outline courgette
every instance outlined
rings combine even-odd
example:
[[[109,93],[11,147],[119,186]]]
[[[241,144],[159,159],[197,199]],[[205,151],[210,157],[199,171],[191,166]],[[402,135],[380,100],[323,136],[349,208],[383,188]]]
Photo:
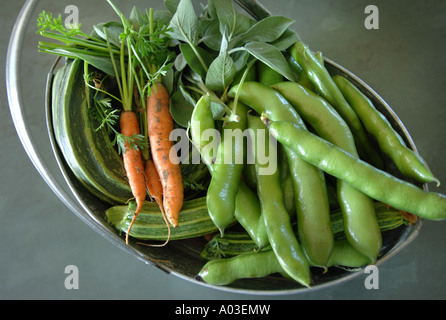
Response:
[[[87,99],[90,99],[85,88],[83,68],[83,62],[79,60],[70,60],[57,72],[53,80],[52,97],[52,113],[54,133],[59,147],[69,167],[80,182],[93,194],[98,198],[112,205],[125,204],[132,196],[121,157],[113,146],[105,128],[98,130],[99,125],[89,109]]]
[[[206,197],[201,197],[191,200],[185,201],[182,209],[179,214],[179,226],[175,228],[171,228],[170,240],[178,240],[198,237],[219,231],[210,218],[206,204]],[[163,216],[157,204],[152,202],[146,201],[142,209],[133,225],[129,235],[134,238],[140,240],[166,241],[169,235],[167,226]],[[133,214],[136,205],[133,200],[127,205],[114,206],[106,210],[106,218],[109,223],[116,228],[119,232],[126,233],[133,218]]]
[[[234,231],[232,232],[226,232],[224,238],[222,238],[217,234],[207,243],[201,254],[201,258],[206,261],[217,259],[224,257],[229,257],[257,250],[258,246],[254,243],[246,232],[240,231]],[[411,217],[396,209],[389,207],[385,204],[376,201],[375,205],[375,209],[377,216],[380,229],[383,232],[395,229],[403,225],[408,225],[414,222]],[[344,224],[342,214],[339,210],[335,210],[331,215],[332,228],[335,240],[341,240],[345,239],[344,228]],[[263,249],[265,250],[271,249],[268,247]]]

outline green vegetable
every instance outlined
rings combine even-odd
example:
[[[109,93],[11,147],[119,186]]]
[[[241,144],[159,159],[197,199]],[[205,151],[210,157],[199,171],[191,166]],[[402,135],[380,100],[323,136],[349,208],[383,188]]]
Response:
[[[427,192],[410,183],[395,177],[388,173],[378,169],[337,147],[331,143],[309,132],[298,125],[289,122],[269,121],[268,125],[271,133],[278,141],[295,151],[304,159],[323,170],[329,174],[346,181],[365,194],[374,199],[388,204],[398,209],[429,220],[446,220],[446,196],[435,192]]]
[[[100,199],[111,204],[123,204],[133,197],[126,177],[121,156],[112,145],[107,129],[103,127],[98,130],[99,123],[88,108],[88,100],[83,79],[83,63],[79,60],[74,60],[69,62],[58,71],[54,78],[52,90],[52,114],[55,137],[67,163],[80,182],[93,194]]]
[[[258,73],[259,77],[258,81],[263,84],[267,86],[270,86],[276,83],[284,81],[283,80],[283,76],[262,62],[260,60],[257,64]]]
[[[381,158],[373,146],[368,138],[364,128],[358,117],[351,107],[347,102],[331,77],[324,65],[309,48],[304,42],[298,41],[290,48],[290,52],[294,59],[300,64],[320,95],[326,99],[339,113],[348,124],[353,133],[358,151],[362,158],[379,168],[383,168],[383,163]]]
[[[240,279],[264,277],[276,273],[284,273],[284,270],[273,250],[268,250],[259,252],[251,252],[238,255],[231,258],[211,260],[205,264],[197,275],[205,282],[216,285],[228,285],[235,281]],[[337,240],[334,244],[331,256],[327,263],[327,267],[337,266],[357,268],[362,267],[368,264],[369,260],[358,252],[345,240]]]
[[[207,262],[197,275],[207,283],[215,285],[227,285],[239,279],[264,277],[277,272],[284,272],[283,268],[276,256],[274,251],[268,250],[269,251],[255,253],[253,252],[240,255],[231,258],[214,260]]]
[[[267,231],[261,212],[260,200],[255,192],[248,187],[245,183],[241,182],[239,186],[239,190],[236,197],[235,208],[235,212],[234,214],[237,220],[250,236],[253,240],[257,248],[260,249],[267,246],[269,242]]]
[[[198,102],[197,102],[192,114],[190,122],[190,130],[193,143],[200,153],[202,161],[209,167],[212,167],[214,159],[214,151],[216,151],[218,146],[218,141],[213,141],[212,135],[214,134],[216,129],[211,108],[211,97],[207,94],[202,96]],[[206,150],[202,150],[206,147]]]
[[[234,206],[234,215],[239,223],[246,229],[259,248],[266,246],[269,243],[266,232],[259,221],[261,216],[258,199],[251,189],[247,186],[243,180],[238,180],[238,191],[236,192]],[[210,105],[210,100],[209,96],[205,95],[198,101],[196,106],[192,115],[190,127],[192,143],[199,149],[202,160],[206,163],[211,174],[214,174],[214,157],[212,151],[216,151],[218,145],[211,139],[206,139],[206,133],[211,133],[215,131],[216,127],[211,113],[209,109]]]
[[[219,229],[222,235],[229,223],[234,217],[236,196],[238,191],[244,165],[246,158],[245,152],[246,146],[242,135],[247,125],[246,120],[248,109],[249,108],[239,102],[236,113],[240,120],[236,122],[231,122],[224,126],[220,144],[218,148],[214,163],[211,181],[207,193],[207,204],[209,209],[209,213],[214,222]]]
[[[377,140],[381,150],[392,159],[397,167],[405,176],[413,178],[420,182],[427,183],[435,181],[439,185],[438,179],[434,177],[427,165],[420,155],[408,148],[398,133],[393,128],[385,116],[376,109],[370,99],[365,96],[356,86],[344,77],[340,76],[333,77],[335,82],[364,125],[365,129]]]
[[[272,86],[277,90],[286,98],[302,117],[317,133],[321,137],[329,141],[353,155],[358,157],[358,154],[351,131],[348,126],[342,118],[334,109],[334,108],[318,95],[306,89],[297,83],[287,82],[283,82]],[[343,180],[337,179],[337,190],[338,200],[344,215],[345,228],[348,239],[353,247],[373,261],[377,258],[382,246],[381,234],[379,228],[372,199],[362,193]]]
[[[330,230],[330,226],[329,215],[330,211],[327,190],[324,176],[322,171],[302,159],[296,152],[285,146],[285,150],[293,183],[297,216],[297,220],[299,223],[301,241],[307,255],[313,264],[324,266],[330,254],[332,243],[332,236]],[[283,96],[273,89],[257,82],[245,82],[244,84],[238,85],[231,88],[229,92],[229,96],[235,96],[238,92],[240,101],[251,107],[259,114],[266,113],[271,119],[287,121],[292,121],[300,125],[305,126],[302,119],[290,104],[286,100]]]
[[[255,161],[257,180],[257,188],[261,206],[261,214],[263,217],[270,244],[280,265],[291,278],[305,286],[310,286],[310,272],[306,256],[294,234],[289,216],[284,203],[284,196],[281,188],[279,171],[262,173],[262,168],[267,168],[269,164],[262,164],[259,160],[258,154],[256,154]],[[256,141],[260,131],[263,130],[263,134],[267,131],[266,127],[257,116],[248,116],[248,123],[249,133],[252,141]],[[268,133],[265,138],[265,154],[275,154],[274,146],[270,144]]]
[[[145,201],[142,209],[134,223],[129,235],[138,240],[148,240],[157,241],[176,240],[193,238],[216,232],[218,229],[214,224],[209,216],[206,204],[206,197],[202,197],[193,200],[185,201],[182,209],[179,215],[179,226],[175,228],[171,228],[169,237],[169,230],[163,215],[155,202]],[[126,206],[114,206],[106,210],[106,220],[120,232],[126,233],[133,218],[133,213],[137,204],[133,201]],[[234,224],[235,218],[232,222]]]
[[[201,254],[202,259],[206,261],[228,257],[229,257],[259,250],[256,244],[251,238],[248,233],[241,231],[230,231],[225,234],[225,237],[221,237],[217,234],[207,243]],[[405,216],[402,212],[393,208],[389,207],[385,204],[377,202],[374,205],[381,233],[398,228],[402,226],[414,224],[413,219]],[[346,239],[344,228],[344,221],[342,213],[339,209],[330,214],[334,239],[337,240]],[[271,247],[265,247],[264,250],[267,250]],[[297,230],[295,230],[296,236],[297,234]]]

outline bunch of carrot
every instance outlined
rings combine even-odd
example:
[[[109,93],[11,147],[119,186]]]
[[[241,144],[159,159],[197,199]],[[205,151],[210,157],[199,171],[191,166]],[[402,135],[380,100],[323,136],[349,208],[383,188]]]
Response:
[[[115,73],[121,96],[123,110],[120,120],[121,133],[126,141],[123,153],[123,161],[131,190],[137,204],[132,221],[126,235],[126,243],[128,244],[130,231],[139,214],[148,193],[157,202],[168,226],[177,227],[179,214],[183,204],[183,186],[181,170],[178,159],[171,159],[177,155],[171,152],[174,143],[169,138],[171,132],[174,128],[174,122],[170,112],[170,98],[168,92],[160,80],[160,73],[161,67],[153,64],[152,52],[139,44],[154,40],[154,31],[153,10],[149,10],[149,34],[143,35],[133,32],[134,27],[113,4],[109,1],[122,20],[124,31],[121,35],[120,73],[114,64]],[[146,100],[142,109],[143,119],[138,119],[138,113],[133,110],[135,86],[139,91],[139,96]],[[149,143],[150,150],[141,150],[136,143],[132,145],[131,139],[141,136],[140,121],[143,125],[144,136],[140,137]],[[165,47],[158,48],[167,61],[170,58]],[[111,53],[111,62],[116,61]],[[141,78],[145,85],[141,88]],[[148,93],[145,99],[146,89]]]
[[[181,171],[178,162],[172,162],[170,158],[170,151],[173,146],[173,142],[169,140],[170,133],[173,129],[173,120],[169,110],[170,101],[169,96],[165,88],[160,82],[153,86],[152,92],[147,99],[147,130],[152,158],[144,159],[143,152],[139,149],[131,146],[129,142],[126,143],[123,158],[125,168],[131,189],[137,204],[137,208],[126,236],[126,242],[127,244],[130,230],[140,211],[148,193],[157,203],[170,224],[174,227],[178,226],[178,215],[182,207],[183,199],[183,187]],[[120,121],[122,134],[129,138],[140,133],[138,118],[136,112],[124,109]]]

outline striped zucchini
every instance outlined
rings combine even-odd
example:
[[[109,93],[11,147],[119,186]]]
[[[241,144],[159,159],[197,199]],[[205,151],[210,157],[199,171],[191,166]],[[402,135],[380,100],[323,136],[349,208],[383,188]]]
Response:
[[[207,261],[220,258],[233,256],[257,250],[257,246],[246,232],[240,231],[235,232],[226,232],[224,238],[221,238],[217,233],[213,238],[205,247],[201,254],[201,258]],[[388,207],[387,205],[376,201],[375,208],[381,232],[392,230],[404,225],[408,225],[414,222],[409,215],[408,216],[396,209]],[[341,213],[338,209],[331,214],[332,226],[335,240],[340,240],[345,239],[343,218]],[[268,247],[263,249],[265,250],[271,249]]]
[[[206,204],[206,197],[202,197],[196,199],[185,201],[179,215],[179,226],[175,228],[171,228],[170,240],[177,240],[197,237],[219,231],[210,218]],[[134,223],[130,232],[130,236],[139,240],[146,240],[165,241],[168,237],[168,229],[157,203],[146,201],[142,209]],[[134,201],[131,201],[128,206],[115,206],[106,210],[106,217],[109,223],[115,227],[120,232],[126,233],[130,225],[136,205]]]
[[[99,125],[88,108],[87,97],[83,74],[83,63],[79,60],[70,60],[56,74],[53,81],[52,94],[52,112],[54,132],[59,147],[69,167],[80,182],[93,194],[98,198],[112,205],[123,204],[133,197],[126,177],[122,159],[113,146],[106,129],[97,130]]]

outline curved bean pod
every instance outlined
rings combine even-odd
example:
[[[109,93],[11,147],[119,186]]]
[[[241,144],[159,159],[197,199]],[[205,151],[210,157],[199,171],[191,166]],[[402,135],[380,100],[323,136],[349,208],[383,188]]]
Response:
[[[245,144],[242,135],[236,132],[243,133],[247,125],[247,117],[248,107],[240,102],[237,107],[238,122],[231,122],[224,128],[221,137],[221,141],[217,151],[216,159],[213,165],[213,171],[211,181],[207,193],[207,203],[210,216],[223,235],[226,227],[230,224],[234,217],[235,207],[235,199],[238,192],[245,161],[245,159],[236,159],[241,153],[244,157]]]
[[[331,143],[309,132],[295,123],[288,122],[268,121],[265,117],[264,119],[268,124],[270,132],[278,141],[295,151],[305,160],[331,175],[346,181],[365,194],[374,199],[385,203],[395,208],[429,220],[446,220],[446,195],[432,192],[427,192],[416,186],[372,166],[366,162],[354,156]]]
[[[342,118],[331,105],[326,102],[322,97],[306,89],[297,83],[289,82],[284,82],[271,86],[276,90],[280,92],[291,104],[303,118],[306,121],[312,126],[319,136],[329,141],[353,155],[358,157],[358,154],[352,134],[348,126]],[[380,253],[382,246],[382,237],[377,219],[373,200],[356,189],[346,182],[338,179],[337,184],[338,199],[344,216],[344,229],[347,237],[351,244],[361,253],[370,258],[371,261],[375,261]]]
[[[293,57],[302,67],[308,76],[318,92],[322,96],[335,108],[348,124],[355,138],[355,142],[359,153],[363,159],[369,162],[379,168],[383,168],[383,161],[372,145],[361,122],[356,114],[343,96],[325,67],[307,45],[300,41],[298,41],[290,48],[290,52]]]
[[[276,273],[284,273],[284,270],[278,260],[273,250],[265,250],[267,251],[245,253],[231,258],[212,260],[206,263],[204,267],[199,271],[198,277],[210,284],[217,285],[227,285],[239,279],[254,278],[264,277]],[[359,253],[345,240],[336,240],[334,246],[333,251],[328,263],[327,267],[337,266],[357,268],[365,266],[369,264],[369,259]]]
[[[284,196],[281,188],[279,171],[277,169],[274,173],[266,174],[262,174],[262,168],[266,168],[270,164],[262,164],[256,153],[255,161],[255,165],[258,183],[257,188],[261,206],[261,210],[270,244],[281,266],[289,276],[303,285],[308,286],[310,285],[311,278],[309,266],[305,255],[294,233],[290,219],[284,203]],[[265,154],[277,154],[277,150],[274,150],[274,146],[270,144],[268,129],[258,116],[248,116],[248,125],[249,131],[252,141],[257,141],[262,130],[265,135]]]
[[[259,248],[267,246],[269,242],[263,223],[259,223],[261,216],[259,200],[252,190],[247,186],[243,180],[240,180],[237,192],[235,198],[234,211],[234,215],[237,220],[250,235]],[[210,109],[210,100],[204,95],[197,103],[191,118],[191,139],[193,144],[199,148],[202,159],[207,165],[211,174],[214,174],[214,161],[212,152],[213,148],[208,144],[215,143],[204,138],[203,134],[208,130],[216,130],[215,124],[212,113]],[[202,152],[204,149],[210,149],[209,152]]]
[[[333,243],[333,236],[331,231],[330,214],[330,210],[324,173],[305,161],[294,151],[285,147],[290,173],[293,180],[298,225],[300,230],[299,234],[301,243],[308,258],[312,264],[325,267],[332,249]],[[301,126],[305,126],[303,121],[294,109],[283,96],[273,89],[257,82],[245,82],[241,87],[237,86],[230,88],[229,95],[234,96],[239,90],[239,100],[255,110],[258,114],[265,113],[272,119],[276,120],[293,121]]]
[[[369,98],[365,96],[362,92],[347,79],[341,76],[334,76],[333,79],[346,99],[354,110],[364,125],[365,128],[377,141],[381,150],[392,159],[401,173],[418,181],[423,183],[436,182],[438,186],[440,181],[434,176],[421,156],[410,149],[406,145],[399,134],[395,131],[390,123],[381,112],[377,110]]]
[[[190,127],[191,139],[193,143],[200,153],[202,161],[207,165],[211,171],[212,167],[214,155],[214,151],[217,146],[217,141],[210,141],[210,136],[206,135],[207,131],[209,133],[216,130],[215,124],[211,108],[211,97],[206,94],[201,97],[196,104],[191,117]]]

